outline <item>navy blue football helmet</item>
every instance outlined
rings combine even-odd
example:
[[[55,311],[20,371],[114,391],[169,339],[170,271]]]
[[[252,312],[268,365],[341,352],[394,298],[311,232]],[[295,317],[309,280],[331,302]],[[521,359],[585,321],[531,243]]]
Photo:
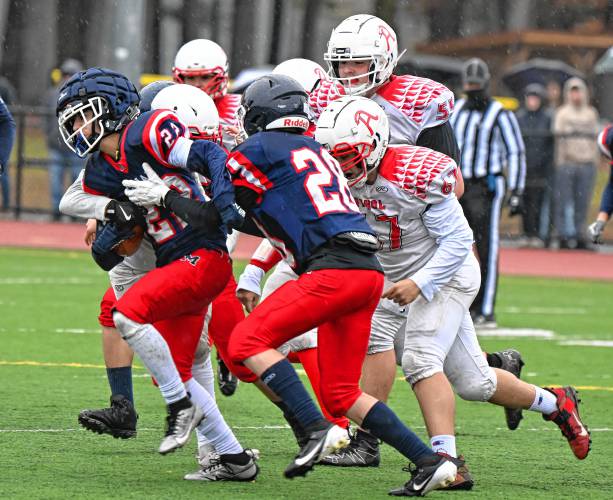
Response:
[[[123,75],[109,69],[94,67],[77,73],[67,80],[60,90],[56,110],[60,132],[64,141],[71,150],[81,157],[85,156],[96,148],[103,137],[114,132],[119,131],[140,114],[138,106],[140,99],[139,93],[133,83]],[[80,118],[79,127],[74,131],[74,125],[76,119]]]
[[[272,74],[261,77],[250,85],[242,95],[241,106],[238,112],[239,120],[242,124],[247,135],[252,135],[258,132],[269,130],[284,129],[301,133],[307,130],[310,125],[309,116],[308,95],[301,84],[291,77],[279,74]]]
[[[175,84],[173,81],[165,80],[159,80],[148,84],[140,90],[140,96],[141,98],[139,106],[141,114],[151,110],[151,106],[152,102],[159,92],[164,89]]]

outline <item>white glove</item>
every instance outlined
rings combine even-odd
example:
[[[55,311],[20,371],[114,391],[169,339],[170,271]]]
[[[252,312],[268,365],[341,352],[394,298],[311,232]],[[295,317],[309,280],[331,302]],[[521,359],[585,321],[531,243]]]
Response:
[[[264,270],[257,266],[252,264],[248,264],[240,277],[237,286],[237,290],[245,290],[256,294],[260,297],[262,295],[261,288],[261,281],[265,274]]]
[[[588,235],[593,243],[598,244],[602,243],[602,233],[607,222],[601,220],[597,220],[590,225],[587,230]]]
[[[154,206],[163,206],[163,202],[166,195],[170,189],[150,166],[146,162],[142,164],[144,171],[147,176],[146,180],[125,180],[121,182],[125,188],[124,192],[131,202],[147,208]]]

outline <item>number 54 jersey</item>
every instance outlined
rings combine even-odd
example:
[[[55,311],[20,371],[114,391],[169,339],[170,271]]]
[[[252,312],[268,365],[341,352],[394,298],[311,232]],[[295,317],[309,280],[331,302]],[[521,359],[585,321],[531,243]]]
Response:
[[[352,188],[352,192],[360,209],[366,216],[368,223],[376,232],[381,244],[381,248],[377,255],[386,275],[386,279],[395,282],[412,276],[428,262],[437,250],[437,241],[436,228],[429,228],[424,221],[424,214],[434,205],[452,199],[457,205],[456,209],[461,225],[458,230],[470,230],[455,196],[454,190],[456,183],[456,163],[446,155],[423,147],[407,146],[389,146],[379,168],[378,175],[374,184],[366,184],[360,188]]]
[[[246,188],[258,196],[252,207],[243,206],[272,244],[299,275],[303,271],[315,250],[338,234],[352,232],[374,234],[358,208],[339,165],[320,144],[310,137],[290,133],[269,131],[255,134],[232,151],[227,164],[232,176],[235,189]]]

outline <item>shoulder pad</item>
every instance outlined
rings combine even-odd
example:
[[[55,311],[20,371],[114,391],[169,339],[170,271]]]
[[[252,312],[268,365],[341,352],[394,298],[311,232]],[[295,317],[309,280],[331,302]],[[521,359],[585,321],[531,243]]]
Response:
[[[454,196],[457,166],[453,159],[441,153],[424,147],[408,146],[389,147],[379,170],[379,174],[409,194],[418,198],[428,204],[439,203],[445,199]]]
[[[430,79],[409,75],[393,76],[389,82],[376,91],[379,96],[385,99],[397,108],[408,118],[417,124],[421,124],[423,128],[432,127],[446,122],[453,111],[454,105],[454,95],[446,86]]]
[[[227,94],[215,101],[220,120],[223,126],[224,125],[236,126],[238,121],[237,112],[241,104],[241,96],[238,94]]]

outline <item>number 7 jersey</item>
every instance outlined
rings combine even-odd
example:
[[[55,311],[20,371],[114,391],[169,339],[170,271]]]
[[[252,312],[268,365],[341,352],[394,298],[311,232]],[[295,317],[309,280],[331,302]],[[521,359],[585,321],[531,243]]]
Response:
[[[315,250],[338,234],[350,232],[374,233],[359,210],[338,164],[322,146],[310,137],[282,132],[263,132],[252,136],[233,151],[228,160],[228,167],[232,175],[235,188],[245,187],[258,195],[254,207],[244,207],[272,244],[298,273],[302,272],[306,263]]]

